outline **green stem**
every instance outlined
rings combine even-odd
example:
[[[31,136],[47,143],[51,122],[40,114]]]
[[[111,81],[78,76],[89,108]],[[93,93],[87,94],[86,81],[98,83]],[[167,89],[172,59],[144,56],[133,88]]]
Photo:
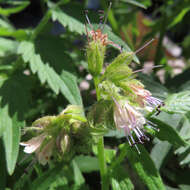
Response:
[[[51,10],[48,10],[45,14],[44,16],[38,25],[35,29],[31,37],[31,40],[35,40],[35,39],[38,35],[43,29],[48,22],[51,17]]]
[[[104,137],[102,136],[98,138],[98,157],[100,169],[101,181],[101,189],[104,190],[108,190],[109,188],[109,183],[107,169],[106,161],[105,157],[104,146]],[[98,86],[98,85],[100,81],[99,82],[99,78],[98,76],[94,76],[94,82],[96,90],[97,100],[100,100],[100,92]]]

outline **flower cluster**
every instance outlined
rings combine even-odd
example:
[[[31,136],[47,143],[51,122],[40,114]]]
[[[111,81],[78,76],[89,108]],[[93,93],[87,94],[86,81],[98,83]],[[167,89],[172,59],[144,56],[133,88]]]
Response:
[[[29,140],[25,142],[21,142],[20,145],[24,146],[24,152],[29,154],[34,153],[36,154],[36,158],[39,163],[43,165],[47,164],[51,158],[57,161],[62,161],[60,160],[68,161],[72,158],[74,154],[78,152],[82,153],[86,153],[90,151],[91,145],[91,137],[87,128],[86,123],[86,118],[84,117],[82,108],[79,106],[71,105],[64,109],[58,116],[46,116],[36,120],[31,127],[25,129],[31,131],[34,133],[34,137]]]

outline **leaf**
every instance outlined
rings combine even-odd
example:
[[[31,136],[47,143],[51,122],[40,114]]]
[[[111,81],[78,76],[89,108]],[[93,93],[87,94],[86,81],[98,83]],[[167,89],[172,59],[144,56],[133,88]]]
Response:
[[[137,2],[139,1],[133,0],[122,0],[122,1],[133,5],[138,7],[146,9],[147,7],[143,5],[144,4]]]
[[[82,186],[80,185],[84,184],[85,180],[76,162],[73,160],[71,164],[73,168],[73,172],[74,176],[73,174],[75,185],[78,186]]]
[[[8,54],[16,53],[18,44],[17,42],[9,39],[4,38],[0,38],[0,56],[2,56],[2,57]]]
[[[33,182],[31,185],[31,189],[34,190],[47,190],[52,183],[53,185],[53,183],[57,178],[65,176],[65,172],[63,168],[63,164],[58,164],[57,166],[43,173],[42,174],[42,175],[35,180]]]
[[[173,20],[168,27],[170,28],[174,26],[180,22],[181,22],[187,12],[190,11],[190,6],[188,7],[184,7],[180,12],[174,19],[173,17]]]
[[[81,156],[76,156],[75,159],[74,159],[78,166],[81,171],[84,172],[89,173],[95,171],[99,171],[99,166],[98,159],[95,157],[90,156],[86,156],[80,155]]]
[[[122,165],[118,166],[112,171],[111,180],[112,189],[115,190],[134,190],[134,187],[124,166],[120,166]]]
[[[56,20],[60,22],[64,27],[68,27],[69,31],[74,32],[81,34],[81,35],[86,33],[85,30],[85,26],[81,22],[74,18],[68,15],[61,10],[62,9],[57,8],[52,10],[52,17],[53,21],[57,21]]]
[[[151,155],[150,155],[153,161],[154,161],[155,166],[159,171],[164,162],[164,160],[169,152],[171,148],[171,144],[167,143],[169,142],[162,141],[158,141],[152,149],[151,151]]]
[[[120,146],[121,151],[126,153],[126,157],[128,158],[131,165],[144,183],[145,183],[150,190],[165,190],[165,188],[161,178],[149,154],[146,150],[142,145],[138,145],[139,148],[141,153],[139,154],[127,144]]]
[[[21,75],[16,74],[18,75],[12,76],[12,77],[5,80],[1,83],[0,92],[0,131],[2,133],[3,137],[3,141],[5,149],[6,160],[7,164],[7,169],[9,174],[12,175],[12,174],[14,170],[18,154],[20,138],[20,127],[24,126],[24,115],[27,111],[29,107],[28,100],[29,102],[29,97],[30,81],[28,77]],[[16,92],[16,94],[14,93],[12,92]]]
[[[169,96],[168,97],[165,101],[165,106],[161,108],[164,111],[170,113],[180,113],[184,114],[188,112],[189,110],[190,112],[190,91],[184,91],[182,92],[176,93]]]
[[[187,143],[179,134],[173,127],[165,123],[158,119],[154,118],[150,118],[150,119],[153,123],[157,125],[157,127],[161,130],[158,132],[156,132],[156,137],[163,141],[163,140],[167,141],[176,146],[184,146],[188,145]]]
[[[27,63],[28,62],[30,63],[30,67],[33,73],[37,73],[40,80],[43,85],[46,81],[47,82],[52,90],[57,94],[60,92],[66,97],[69,102],[73,104],[82,105],[82,102],[79,91],[77,87],[76,81],[73,76],[69,73],[63,72],[64,73],[60,77],[55,71],[48,63],[44,64],[40,56],[40,55],[35,53],[35,48],[33,43],[25,41],[23,41],[20,45],[18,51],[18,53],[22,55],[23,60]]]
[[[17,39],[18,40],[23,40],[27,38],[28,36],[27,30],[20,29],[16,30],[12,28],[10,28],[0,27],[0,36],[8,37],[12,37]]]
[[[0,14],[4,16],[10,16],[12,14],[18,13],[19,12],[26,8],[30,3],[29,1],[26,1],[22,2],[17,2],[18,5],[18,3],[21,4],[15,7],[7,8],[1,8],[0,6]]]

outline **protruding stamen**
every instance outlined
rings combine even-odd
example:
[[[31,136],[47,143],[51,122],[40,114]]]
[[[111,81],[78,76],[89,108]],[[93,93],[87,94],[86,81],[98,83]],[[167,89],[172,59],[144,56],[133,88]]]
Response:
[[[85,16],[88,23],[91,29],[92,31],[93,29],[93,27],[89,19],[87,14],[88,12],[88,10],[85,10]]]
[[[150,69],[152,69],[156,68],[163,67],[163,65],[153,65],[155,66],[151,66]],[[145,68],[141,69],[138,70],[132,72],[135,73],[141,72],[145,70]]]
[[[138,53],[151,43],[155,40],[153,39],[152,39],[149,41],[140,48],[133,53],[136,54]]]
[[[106,22],[107,22],[108,14],[111,8],[112,4],[112,2],[110,2],[107,13],[105,17],[104,24],[103,22],[102,28],[100,28],[103,32]]]

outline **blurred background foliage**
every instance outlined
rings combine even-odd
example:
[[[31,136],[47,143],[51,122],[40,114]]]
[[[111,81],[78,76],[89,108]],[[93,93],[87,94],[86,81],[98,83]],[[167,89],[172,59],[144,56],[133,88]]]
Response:
[[[98,172],[99,168],[95,148],[91,155],[78,155],[68,166],[58,165],[53,165],[49,167],[43,167],[37,164],[33,165],[32,156],[25,158],[24,153],[19,148],[23,126],[30,126],[32,121],[39,117],[57,114],[69,103],[83,105],[86,111],[96,100],[92,77],[88,74],[85,53],[86,38],[84,25],[85,21],[84,10],[89,9],[89,16],[92,23],[99,23],[98,10],[108,10],[109,1],[103,0],[62,0],[58,1],[42,0],[19,1],[9,0],[0,0],[0,138],[0,189],[49,189],[53,190],[70,189],[100,189],[100,177]],[[111,131],[105,135],[106,151],[106,158],[112,169],[110,176],[112,189],[147,189],[190,190],[189,176],[190,172],[190,80],[190,56],[189,52],[190,44],[190,2],[186,0],[114,0],[108,16],[108,21],[105,30],[108,34],[110,40],[122,46],[127,50],[135,51],[150,39],[155,38],[154,42],[138,54],[135,60],[141,64],[131,64],[134,70],[143,69],[137,75],[153,95],[167,101],[160,116],[151,119],[160,126],[160,131],[152,141],[145,145],[150,155],[142,148],[140,157],[135,156],[136,153],[125,152],[126,147],[121,145],[126,141],[123,134],[115,131]],[[106,60],[106,65],[118,54],[118,50],[110,47],[107,51]],[[159,185],[158,171],[165,186]],[[120,152],[127,155],[123,158]],[[152,69],[155,65],[160,67]],[[25,168],[28,168],[25,175]],[[118,145],[119,149],[116,155]]]

